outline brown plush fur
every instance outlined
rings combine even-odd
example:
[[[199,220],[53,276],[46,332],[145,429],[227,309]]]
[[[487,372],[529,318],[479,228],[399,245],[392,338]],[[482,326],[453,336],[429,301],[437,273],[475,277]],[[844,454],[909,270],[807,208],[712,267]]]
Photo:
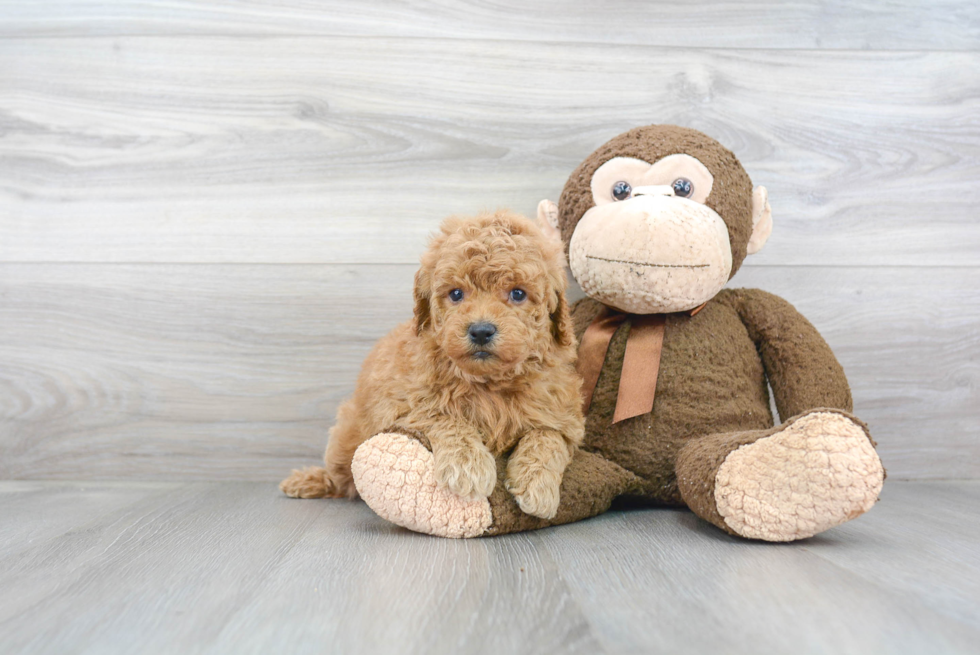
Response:
[[[324,468],[314,467],[294,472],[280,486],[291,497],[356,496],[350,468],[354,451],[366,438],[391,430],[424,435],[434,454],[437,479],[461,496],[490,495],[498,478],[495,458],[509,453],[505,485],[526,511],[539,516],[553,516],[558,504],[558,489],[565,468],[583,437],[579,379],[574,371],[575,340],[565,296],[566,281],[561,246],[545,238],[535,224],[515,214],[503,211],[470,219],[453,218],[446,220],[426,251],[415,280],[415,316],[379,342],[364,363],[353,397],[341,406],[326,449]],[[468,337],[469,325],[487,320],[498,328],[490,344],[477,348]],[[516,303],[508,294],[517,287],[527,292],[527,300]],[[448,296],[451,289],[463,290],[464,299],[456,304]],[[473,356],[476,349],[489,351],[491,356],[482,360]]]
[[[501,534],[587,518],[606,510],[614,498],[623,495],[640,496],[664,505],[687,506],[726,530],[711,501],[714,474],[730,451],[776,431],[769,407],[768,378],[773,387],[778,411],[788,419],[780,429],[810,410],[829,408],[849,413],[852,403],[844,372],[814,327],[784,300],[760,290],[725,289],[693,317],[685,313],[668,314],[653,412],[613,424],[612,419],[631,321],[628,317],[612,338],[587,417],[585,442],[566,471],[561,490],[562,501],[556,518],[549,522],[521,515],[514,503],[499,491],[491,497],[494,522],[490,534]],[[579,338],[603,305],[587,297],[574,304],[571,315]],[[679,477],[685,477],[690,497],[682,493]]]
[[[772,428],[767,379],[772,386],[778,411],[785,418],[816,408],[852,409],[851,395],[842,368],[815,328],[786,301],[760,290],[725,289],[693,317],[683,313],[668,315],[653,413],[612,424],[619,378],[631,323],[628,319],[612,338],[587,419],[587,446],[637,474],[644,480],[642,494],[667,504],[683,504],[674,463],[680,450],[689,442],[703,436]],[[602,306],[594,300],[584,299],[575,304],[573,315],[577,331],[583,331]]]

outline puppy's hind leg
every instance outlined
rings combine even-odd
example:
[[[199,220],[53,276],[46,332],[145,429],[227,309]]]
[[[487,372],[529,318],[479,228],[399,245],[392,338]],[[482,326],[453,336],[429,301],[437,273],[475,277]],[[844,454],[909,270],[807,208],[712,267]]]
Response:
[[[288,478],[282,481],[279,486],[280,490],[288,496],[295,498],[321,498],[327,495],[326,485],[324,478],[325,468],[312,466],[301,469],[294,469]]]
[[[326,497],[337,498],[348,497],[353,498],[357,496],[350,469],[350,464],[353,454],[349,444],[335,442],[332,436],[325,455],[325,467],[312,466],[293,470],[289,477],[280,483],[280,489],[288,496],[296,498],[321,498]]]
[[[293,470],[290,476],[280,484],[280,488],[286,495],[296,498],[348,497],[355,498],[357,493],[351,472],[351,462],[354,452],[367,435],[364,427],[358,419],[359,415],[356,405],[351,400],[342,404],[338,410],[337,423],[331,430],[325,454],[323,467],[309,467]]]
[[[357,494],[350,471],[350,457],[343,453],[333,454],[328,446],[326,458],[326,467],[311,466],[300,469],[294,469],[288,477],[280,483],[280,489],[288,496],[295,498],[321,498],[325,497],[338,498],[346,497],[355,498]]]

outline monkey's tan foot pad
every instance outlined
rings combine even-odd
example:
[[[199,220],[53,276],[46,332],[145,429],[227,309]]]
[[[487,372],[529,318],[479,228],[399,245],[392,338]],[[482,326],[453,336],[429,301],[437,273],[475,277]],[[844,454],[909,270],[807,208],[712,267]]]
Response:
[[[485,534],[492,522],[491,506],[485,497],[474,500],[462,498],[437,485],[434,473],[435,468],[432,453],[417,440],[398,433],[381,433],[369,439],[359,446],[353,457],[352,468],[355,485],[361,498],[382,518],[413,531],[442,537],[459,538],[477,537]]]
[[[809,537],[861,515],[875,504],[883,483],[884,469],[864,429],[847,417],[834,412],[815,412],[797,420],[781,431],[739,448],[728,455],[715,476],[715,498],[717,509],[727,525],[742,537],[771,541],[790,541]]]

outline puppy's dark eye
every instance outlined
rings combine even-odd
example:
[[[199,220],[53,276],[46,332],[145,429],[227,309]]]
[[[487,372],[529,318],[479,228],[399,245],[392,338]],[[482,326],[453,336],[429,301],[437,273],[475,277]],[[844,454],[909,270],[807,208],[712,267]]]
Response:
[[[612,190],[612,194],[615,199],[620,201],[628,199],[631,195],[632,188],[628,182],[622,181],[614,183]]]
[[[462,300],[464,295],[462,290],[457,288],[450,291],[448,296],[452,302],[457,303]]]
[[[522,302],[526,299],[527,295],[525,291],[521,289],[513,289],[510,293],[510,299],[518,303]]]
[[[694,188],[692,182],[685,178],[679,178],[672,183],[672,186],[675,196],[686,198],[690,197],[693,193]]]

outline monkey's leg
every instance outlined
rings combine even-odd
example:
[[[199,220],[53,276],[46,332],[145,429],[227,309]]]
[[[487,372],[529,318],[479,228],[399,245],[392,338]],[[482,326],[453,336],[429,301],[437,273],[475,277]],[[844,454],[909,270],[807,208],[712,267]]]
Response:
[[[692,440],[681,449],[676,462],[676,471],[680,492],[687,505],[700,517],[734,535],[770,541],[789,541],[806,538],[857,517],[869,509],[876,501],[884,479],[884,471],[866,427],[850,414],[839,410],[817,409],[799,415],[769,430],[715,434]]]
[[[506,462],[498,460],[498,482],[490,497],[468,500],[453,494],[436,483],[432,454],[419,438],[396,432],[375,435],[360,446],[354,456],[352,469],[359,494],[376,513],[387,520],[417,532],[453,538],[497,535],[577,521],[605,512],[615,497],[638,490],[638,478],[619,466],[591,453],[578,450],[564,472],[560,489],[560,503],[556,516],[550,520],[540,519],[523,513],[504,485]]]
[[[616,497],[627,494],[639,494],[641,489],[641,479],[618,465],[596,454],[576,449],[564,472],[559,489],[559,506],[554,518],[547,520],[535,517],[523,512],[515,499],[505,488],[504,479],[505,464],[498,463],[499,482],[489,500],[493,517],[493,522],[486,535],[498,535],[575,522],[604,513]]]

